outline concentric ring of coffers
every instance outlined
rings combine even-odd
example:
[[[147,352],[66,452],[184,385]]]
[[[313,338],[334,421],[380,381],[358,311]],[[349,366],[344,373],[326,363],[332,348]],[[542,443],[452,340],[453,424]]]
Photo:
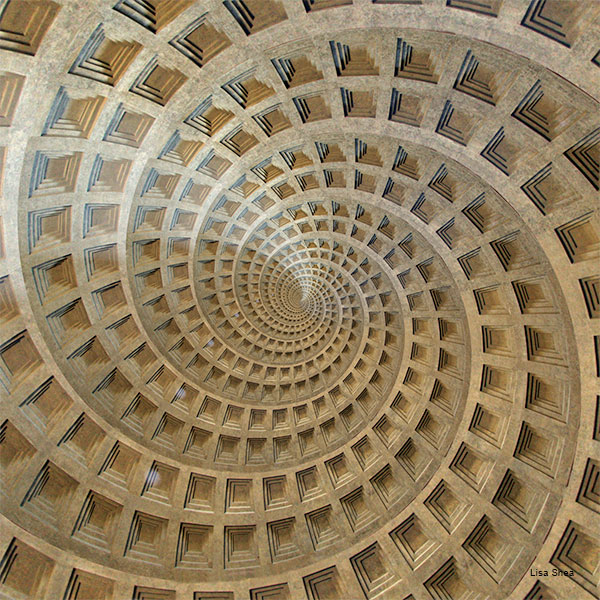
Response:
[[[450,293],[446,299],[439,295],[440,290],[444,291],[444,286],[440,288],[433,285],[435,283],[439,283],[439,280],[436,282],[436,277],[443,277],[445,266],[440,262],[441,267],[437,276],[434,275],[435,270],[435,266],[433,266],[433,261],[429,261],[429,257],[423,261],[419,262],[416,261],[416,256],[412,256],[412,258],[415,263],[414,269],[419,273],[420,281],[431,284],[426,289],[431,300],[431,305],[434,311],[439,312],[441,307],[445,307],[446,309],[451,311],[451,315],[456,310],[456,306],[452,306],[452,294]],[[239,439],[236,440],[235,436],[221,435],[218,441],[215,452],[215,458],[217,458],[217,462],[221,461],[224,464],[233,463],[237,462],[234,447],[239,444]],[[441,403],[440,406],[445,406],[452,416],[457,409],[456,400],[452,398],[452,394],[447,396],[447,391],[437,378],[433,384],[430,401],[431,399],[436,400]],[[275,462],[279,461],[285,464],[286,460],[290,460],[294,457],[287,452],[290,444],[291,436],[289,437],[284,435],[277,437],[273,437],[273,450],[275,458]],[[425,301],[429,304],[429,300],[424,300],[428,298],[427,294],[423,299],[423,294],[418,291],[415,291],[412,295],[408,293],[404,300],[409,311],[419,314],[419,311],[425,309],[425,313],[429,312],[426,308],[430,305],[421,306],[420,302]],[[404,241],[404,249],[403,251],[407,258],[402,260],[408,260],[411,258],[411,245],[422,248],[427,246],[423,239],[419,237],[419,234],[415,232],[410,232],[410,235],[408,234],[402,237]],[[411,386],[414,390],[422,390],[423,383],[419,380],[420,376],[418,367],[409,367],[403,381],[403,385],[410,390]],[[422,415],[415,427],[420,427],[420,431],[428,432],[429,428],[434,432],[440,424],[432,415],[432,409],[428,408]],[[397,454],[401,457],[395,456],[396,461],[400,461],[406,452],[410,458],[404,463],[410,471],[412,467],[412,456],[416,451],[413,445],[415,440],[411,437],[404,440],[404,442],[400,448],[397,449]],[[400,442],[400,438],[394,438],[394,433],[388,433],[388,428],[392,428],[393,432],[393,425],[389,425],[393,422],[391,418],[387,417],[385,419],[379,418],[374,429],[377,432],[376,435],[381,436],[386,440],[388,439],[388,434],[392,440]],[[256,454],[260,455],[261,446],[264,442],[265,438],[259,438],[259,442],[257,445],[248,438],[247,440],[248,448],[252,448],[252,450],[248,450],[246,454],[246,460],[256,460]],[[337,465],[338,461],[337,457],[333,457],[333,466],[329,461],[326,467],[328,476],[332,481],[336,481],[336,477],[338,477]],[[424,360],[423,356],[419,357],[421,350],[418,343],[412,343],[411,350],[411,359],[417,364]],[[421,327],[424,327],[426,331],[429,327],[425,324],[427,321],[427,317],[423,319],[413,318],[411,320],[411,324],[413,332],[419,332]],[[231,405],[227,407],[225,419],[230,425],[238,420],[239,422],[239,412],[236,413],[235,406],[233,410],[230,410]],[[303,448],[309,448],[309,454],[310,452],[310,436],[305,435],[301,437],[298,433],[298,448],[300,448],[300,452],[304,452]],[[312,531],[312,522],[310,519],[315,518],[321,518],[321,509],[324,507],[318,507],[314,516],[310,511],[306,513],[304,517],[309,519],[307,522],[308,532]],[[240,477],[243,482],[239,484],[242,489],[246,488],[246,491],[241,491],[240,493],[245,496],[248,494],[248,488],[250,485],[250,489],[256,489],[256,484],[252,483],[248,483],[248,478]],[[327,442],[332,439],[327,437],[328,435],[332,435],[329,428],[333,425],[329,422],[324,422],[325,427],[320,427],[324,440]],[[340,260],[348,260],[349,248],[346,250],[347,239],[345,244],[340,244],[336,250],[340,248],[346,252],[339,252]],[[163,469],[163,473],[162,478],[168,480],[168,477],[164,477],[164,467],[160,465],[168,465],[168,462],[156,464],[153,461],[151,469],[155,473],[156,473]],[[351,501],[361,502],[361,491],[358,495],[358,499],[353,495],[355,490],[353,490],[349,498],[343,497],[345,498],[344,502]],[[405,396],[402,394],[399,396],[394,396],[394,402],[396,402],[396,408],[391,410],[398,409],[399,403],[401,404],[404,400]],[[251,531],[255,531],[255,529],[251,529],[256,526],[255,517],[256,516],[252,515],[253,524],[249,526],[250,530],[247,529],[248,525],[239,525],[243,528],[246,527],[245,532]],[[501,334],[500,338],[499,351],[496,347],[493,352],[487,351],[492,354],[496,353],[496,349],[501,357],[502,353],[502,340],[504,339]],[[355,256],[353,268],[356,269],[362,262],[360,255],[356,257]],[[538,267],[539,269],[539,262],[537,265],[535,260],[533,264],[526,264],[525,266],[530,268],[534,273]],[[356,399],[360,407],[360,401],[364,401],[368,396],[362,396],[359,402],[360,392],[356,398]],[[119,442],[119,451],[122,455],[125,447],[122,442]],[[418,290],[418,288],[412,287],[406,281],[407,289],[413,290]],[[476,264],[478,263],[465,262],[469,269],[473,269],[472,264]],[[490,344],[489,348],[493,348],[496,342],[490,338]],[[329,395],[334,403],[337,392]],[[524,243],[527,245],[534,244],[533,240],[526,240]],[[208,405],[205,398],[205,402],[203,403],[204,409],[210,412],[208,409]],[[376,521],[375,517],[369,521],[370,518],[364,523],[369,524]],[[340,411],[340,421],[343,422],[350,423],[351,421],[345,421]],[[368,281],[367,272],[363,270],[362,276]],[[367,215],[367,219],[371,215],[371,211],[377,213],[377,209],[371,209],[371,210]],[[388,219],[389,222],[385,225],[393,224],[395,220]],[[434,445],[441,441],[433,437]],[[344,506],[340,498],[340,505],[343,511],[345,511]],[[498,375],[491,375],[493,381],[498,378]],[[298,479],[297,481],[298,489],[301,490],[302,483],[298,483]],[[330,532],[334,539],[337,539],[335,533],[336,532]],[[445,326],[443,327],[439,327],[441,336]],[[202,431],[199,434],[200,439],[206,432]],[[397,278],[400,283],[400,287],[402,287],[402,278]],[[408,272],[403,275],[405,279],[409,277]],[[482,271],[483,275],[487,272],[484,266]],[[457,421],[452,423],[457,426],[460,419],[457,419]],[[343,240],[345,237],[340,234],[336,234]],[[500,380],[502,380],[502,369],[500,369]],[[275,411],[273,411],[273,416],[274,420],[273,422],[275,425]],[[488,200],[492,206],[494,201],[488,199]],[[450,373],[452,370],[452,364],[449,365]],[[442,426],[442,430],[445,434],[449,429],[444,430]],[[370,465],[374,469],[377,463]],[[315,542],[315,548],[318,548],[318,542]],[[335,550],[336,546],[335,543],[331,550]],[[334,424],[333,434],[335,437],[335,426]],[[481,307],[485,310],[484,305],[487,303],[483,303]],[[413,281],[413,286],[417,286],[417,283]],[[488,293],[488,290],[484,288],[484,293]],[[371,389],[378,391],[376,386]],[[491,371],[486,374],[486,376],[490,376]],[[348,411],[343,415],[348,417]],[[344,472],[346,467],[340,467]],[[244,510],[247,510],[247,505],[244,505]],[[158,516],[154,510],[153,516]],[[420,254],[419,258],[423,258],[424,255]],[[439,316],[437,325],[440,326]],[[303,477],[301,476],[299,481],[303,481]],[[423,483],[426,483],[427,479],[425,477]],[[135,551],[133,551],[131,555],[135,556]],[[427,466],[432,465],[426,461]],[[314,231],[309,234],[314,236]],[[445,368],[439,366],[439,360],[438,363],[438,368]],[[319,252],[324,251],[320,247]],[[306,255],[310,258],[310,252]],[[424,437],[424,439],[427,439],[427,433]],[[398,446],[392,446],[395,450]],[[258,446],[258,452],[254,451]],[[235,477],[230,481],[236,481]],[[188,489],[191,484],[188,481]],[[310,513],[311,517],[305,517]],[[200,526],[205,527],[204,522]],[[434,352],[432,358],[436,357]],[[192,480],[192,476],[190,473],[190,480]],[[375,219],[376,222],[379,222],[379,219]],[[442,308],[442,315],[445,308]],[[154,474],[151,478],[157,477]],[[450,334],[450,339],[452,339],[452,334]],[[427,351],[425,351],[425,356],[427,356]],[[421,472],[417,474],[421,477]],[[329,543],[325,546],[329,548]],[[273,476],[277,479],[278,475]],[[369,480],[371,485],[374,483]],[[320,258],[322,259],[323,255],[321,254]],[[382,262],[380,258],[379,260],[380,264]],[[486,335],[489,333],[486,329]],[[308,471],[310,472],[310,467],[308,467]],[[231,485],[237,486],[237,483]],[[327,504],[325,508],[330,507]],[[361,210],[365,210],[363,206]],[[290,258],[290,262],[292,262],[292,258]],[[239,447],[238,449],[238,457],[239,455]],[[343,453],[345,459],[346,454]],[[431,469],[431,473],[435,472]],[[386,470],[383,474],[387,474]],[[211,476],[209,474],[209,482]],[[249,514],[253,514],[251,510]],[[371,529],[367,528],[367,532]],[[494,256],[490,254],[487,256]],[[373,290],[375,292],[375,285]],[[432,291],[436,293],[431,294]],[[336,509],[331,508],[332,511]],[[339,514],[346,514],[345,512]],[[390,260],[391,256],[387,259]],[[362,525],[358,528],[361,529]],[[364,212],[363,214],[360,216],[364,216]],[[353,254],[349,255],[353,257]],[[493,293],[493,290],[489,291]],[[450,304],[446,304],[448,301]],[[491,365],[485,365],[489,367]],[[346,410],[343,407],[342,410]],[[441,411],[439,414],[443,414]],[[210,417],[206,417],[210,420]],[[172,426],[172,423],[168,424]],[[306,433],[305,431],[300,433]],[[346,481],[343,478],[342,481]],[[378,481],[376,478],[374,481]],[[348,488],[342,488],[345,490]],[[234,526],[238,528],[238,525]],[[414,474],[417,475],[416,471]],[[486,372],[484,368],[484,373]],[[162,433],[162,430],[159,435]],[[470,460],[472,460],[471,456]],[[325,511],[326,515],[327,511]]]
[[[209,90],[194,82],[194,98],[172,89],[153,107],[141,62],[126,64],[135,78],[106,99],[105,81],[77,85],[85,72],[79,63],[41,102],[47,109],[34,124],[22,165],[20,256],[34,319],[17,276],[3,278],[1,357],[13,367],[2,380],[12,395],[0,436],[9,448],[5,481],[20,486],[6,506],[12,538],[2,564],[11,591],[28,590],[14,576],[22,564],[36,563],[35,595],[54,568],[53,556],[74,567],[66,587],[92,586],[108,599],[112,581],[127,595],[137,574],[134,595],[213,595],[296,597],[380,592],[407,581],[436,597],[450,589],[508,594],[549,534],[545,560],[566,568],[580,548],[599,547],[585,520],[597,504],[579,470],[573,477],[575,505],[551,528],[571,472],[579,407],[579,359],[571,331],[595,323],[593,259],[597,259],[597,218],[589,209],[597,183],[592,152],[598,136],[593,101],[536,65],[500,49],[455,35],[409,31],[339,32],[339,48],[327,38],[310,41],[320,47],[298,81],[284,89],[272,68],[277,58],[302,63],[303,52],[291,46],[257,54]],[[254,233],[253,215],[265,210],[288,194],[307,196],[335,196],[335,185],[344,184],[337,204],[363,207],[346,217],[343,241],[364,234],[361,260],[343,248],[307,247],[305,271],[312,293],[322,297],[324,276],[307,265],[339,258],[369,291],[337,314],[362,310],[370,319],[365,347],[350,339],[356,315],[349,314],[348,339],[296,371],[304,345],[292,367],[270,366],[275,356],[294,346],[272,348],[274,336],[259,334],[249,349],[268,348],[254,374],[202,320],[194,272],[213,255],[234,261],[245,230]],[[379,263],[400,303],[402,322],[381,320],[383,300],[363,259],[381,254],[390,220],[407,226],[406,235]],[[346,343],[360,348],[334,386],[313,397],[286,393],[327,368]],[[197,76],[164,34],[142,31],[140,39],[177,71]],[[239,217],[216,253],[213,239],[201,247],[209,209],[226,198],[222,223]],[[196,110],[200,90],[213,96],[209,108],[233,114],[221,131],[199,130],[206,114]],[[277,405],[239,399],[242,383],[271,380]],[[269,277],[239,303],[268,323]],[[65,128],[80,133],[63,146],[60,109],[75,101],[88,117]],[[125,39],[133,21],[122,11],[92,33]],[[520,216],[497,194],[447,158],[456,148],[465,164],[504,192]],[[515,9],[514,29],[535,28],[536,1]],[[28,71],[16,59],[9,62],[8,89],[17,90]],[[211,367],[190,378],[189,359],[201,347]],[[226,95],[242,80],[256,95],[244,105]],[[578,589],[593,592],[594,574],[576,566]],[[51,3],[31,21],[48,29],[58,5]],[[576,290],[587,302],[567,309],[562,290]],[[214,388],[207,394],[195,380],[213,368]],[[535,241],[528,227],[541,223],[549,233]],[[383,208],[384,219],[365,225],[362,218]],[[238,197],[260,210],[235,213]],[[457,12],[450,2],[444,13],[452,30]],[[368,95],[377,75],[386,94]],[[305,239],[320,240],[316,218]],[[575,26],[564,35],[569,44],[579,35]],[[417,56],[412,74],[402,57]],[[291,144],[279,145],[278,135],[286,130]],[[437,150],[437,155],[414,143],[418,138]],[[91,29],[72,42],[80,50]],[[278,131],[268,133],[269,118],[278,120]],[[250,261],[249,276],[266,267]],[[484,81],[469,86],[475,68]],[[559,283],[549,265],[563,267]],[[361,48],[374,40],[374,57]],[[231,263],[230,276],[245,271]],[[337,127],[324,128],[330,113]],[[32,106],[30,88],[21,97]],[[344,54],[359,59],[343,65]],[[299,127],[308,137],[292,138]],[[531,99],[545,98],[531,111]],[[299,256],[289,253],[290,270]]]
[[[414,476],[416,489],[412,488],[411,496],[398,494],[398,498],[392,497],[391,506],[404,507],[403,501],[410,501],[420,486],[425,485],[433,474],[439,471],[439,464],[443,458],[443,446],[451,443],[452,437],[451,432],[456,430],[460,423],[461,406],[464,401],[462,393],[463,387],[450,384],[457,376],[460,382],[460,369],[467,366],[449,351],[453,344],[468,346],[470,341],[467,335],[468,327],[460,316],[459,293],[450,291],[447,286],[439,287],[440,279],[443,284],[446,276],[446,268],[439,258],[436,265],[427,258],[423,261],[423,250],[431,251],[425,240],[415,231],[411,231],[409,235],[403,236],[405,261],[415,263],[414,268],[420,279],[409,279],[410,273],[404,273],[403,278],[397,278],[402,289],[404,284],[410,292],[402,297],[403,307],[406,311],[406,331],[412,331],[409,366],[405,372],[402,381],[399,394],[381,394],[389,402],[383,413],[379,412],[371,423],[372,432],[365,443],[361,423],[356,431],[360,434],[344,446],[351,449],[326,459],[319,471],[313,471],[313,467],[308,463],[306,468],[296,472],[296,485],[302,502],[306,502],[302,512],[309,534],[313,535],[313,548],[316,552],[326,548],[333,551],[348,543],[345,537],[332,530],[325,535],[327,542],[323,543],[316,532],[322,527],[321,518],[328,522],[338,511],[348,519],[352,530],[352,516],[356,506],[362,506],[368,490],[374,499],[380,498],[386,515],[394,508],[386,507],[387,497],[378,485],[380,478],[395,480],[401,472],[402,486],[406,486]],[[255,492],[249,491],[259,489],[259,482],[244,476],[236,476],[234,466],[237,462],[241,437],[237,438],[231,435],[220,435],[216,445],[215,454],[216,461],[229,466],[232,477],[228,481],[225,493],[234,495],[228,500],[234,507],[228,511],[236,516],[236,524],[230,527],[241,527],[245,534],[254,536],[258,522],[254,507],[250,499],[255,497]],[[355,395],[352,402],[346,406],[337,406],[339,389],[329,394],[328,399],[339,411],[340,423],[330,419],[321,422],[319,427],[328,451],[333,450],[336,437],[342,437],[336,429],[340,424],[352,431],[352,413],[357,412],[353,406],[351,411],[346,410],[352,405],[368,407],[370,401],[377,397],[377,382],[370,382],[367,388],[371,393],[363,394],[356,386],[361,382],[344,382],[346,394],[353,391]],[[149,497],[160,502],[169,502],[172,493],[179,488],[188,495],[191,486],[195,493],[196,479],[193,471],[189,472],[189,477],[180,477],[179,469],[168,462],[153,461],[150,468],[150,481],[163,481],[156,486],[152,485],[142,493],[141,498]],[[501,331],[499,338],[497,330],[491,332],[483,327],[487,342],[486,351],[491,355],[497,354],[501,359],[496,358],[502,366],[485,364],[481,384],[489,379],[490,386],[488,391],[502,395],[502,387],[497,391],[498,380],[502,383],[504,376],[506,363],[506,334]],[[334,241],[338,236],[340,240],[335,252],[325,249],[317,243],[305,244],[314,246],[313,250],[318,249],[319,256],[322,261],[325,253],[337,256],[339,261],[348,261],[348,269],[360,274],[359,282],[371,285],[369,278],[371,273],[359,267],[363,261],[362,249],[358,244],[359,252],[349,253],[350,245],[355,241],[349,241],[348,237],[336,232],[333,236]],[[317,473],[324,473],[334,490],[338,488],[345,494],[338,499],[339,505],[326,504],[319,507],[321,492],[315,491],[318,502],[309,503],[313,497],[310,492],[313,488],[303,491],[305,476],[312,486]],[[290,452],[292,436],[274,434],[272,439],[275,467],[273,478],[277,484],[281,484],[282,475],[287,485],[288,477],[277,472],[277,463],[285,465],[289,460],[300,466],[297,456]],[[253,438],[247,436],[248,450],[245,455],[251,466],[260,460],[261,449],[268,438]],[[309,458],[311,453],[311,438],[315,435],[314,431],[305,430],[297,432],[297,448]],[[372,461],[364,457],[362,467],[358,456],[362,457],[364,446],[374,444],[387,449],[387,453]],[[225,412],[224,428],[241,427],[241,413],[230,405]],[[366,514],[363,521],[354,522],[357,531],[363,531],[366,536],[378,522],[378,517]],[[424,346],[418,341],[422,337],[429,338],[433,335],[440,337],[439,353],[431,351],[431,347]],[[519,268],[520,276],[530,271],[533,276],[540,268],[540,261],[536,261]],[[355,487],[354,477],[364,469],[364,477],[368,477],[369,487],[361,486]],[[479,455],[473,455],[474,449],[461,448],[460,456],[467,455],[469,461],[482,459]],[[203,487],[218,479],[212,475],[202,473],[200,481]],[[388,473],[390,452],[400,466],[395,468],[396,475]],[[135,506],[142,499],[125,494],[122,503],[131,502],[130,506]],[[346,463],[353,456],[352,462],[357,461],[361,470],[352,473]],[[379,335],[379,361],[388,347]],[[210,421],[211,417],[205,398],[203,405],[206,414],[201,410],[200,417]],[[127,455],[126,445],[122,439],[117,445],[120,456]],[[379,210],[371,208],[360,215],[370,217],[377,214]],[[405,428],[405,421],[417,418],[419,420],[413,425],[414,429]],[[386,225],[396,226],[405,224],[395,219],[388,219]],[[373,256],[373,263],[383,263],[389,268],[389,263]],[[301,235],[300,237],[310,236],[309,243],[314,239],[315,231]],[[381,299],[375,301],[377,288],[373,285],[372,289],[373,297],[372,302],[381,302]],[[460,472],[461,464],[445,467],[450,470],[454,466],[454,472]],[[154,510],[152,514],[154,518],[161,520],[160,511]],[[485,314],[490,302],[482,303],[482,314]],[[360,298],[367,304],[368,293],[364,291]],[[283,409],[283,421],[290,417],[287,409]],[[278,424],[273,410],[273,428],[277,430]],[[136,508],[135,514],[141,513],[141,523],[144,523],[143,511]],[[203,518],[197,525],[202,528],[208,526]],[[381,315],[381,307],[377,304],[378,310],[373,311],[373,315]],[[424,412],[419,412],[416,405],[427,406]],[[306,260],[315,260],[308,251],[306,251]],[[220,411],[220,406],[213,405],[213,414]],[[472,372],[482,367],[474,367],[477,363],[473,361],[471,365]],[[426,295],[417,287],[425,284]],[[130,556],[136,557],[136,549],[130,549]],[[285,516],[283,520],[293,518],[296,524],[298,517]],[[135,463],[134,454],[129,454],[129,460]],[[531,239],[526,242],[534,247],[535,242]],[[237,494],[247,500],[235,500]],[[425,389],[431,389],[430,393],[423,396]],[[318,404],[313,403],[313,409],[316,413]],[[492,292],[484,287],[484,294]],[[199,439],[207,432],[198,433]],[[492,302],[495,312],[499,308]],[[174,485],[177,481],[178,488],[169,487]],[[288,527],[290,523],[277,525]],[[279,511],[278,516],[283,516],[284,512]],[[317,506],[314,511],[310,510],[312,506]],[[263,483],[269,477],[262,477]],[[263,486],[263,494],[268,493]],[[380,492],[386,500],[381,500]],[[294,410],[294,419],[298,414]],[[398,426],[403,433],[398,433]],[[415,461],[420,454],[420,461]],[[422,371],[424,365],[429,367]],[[409,430],[415,432],[407,435]],[[134,561],[132,569],[136,570]],[[228,514],[226,503],[225,514]],[[293,255],[289,260],[293,263]],[[196,447],[191,451],[199,451]],[[260,469],[264,473],[264,465]],[[236,503],[241,505],[235,509]],[[487,356],[486,362],[491,362]],[[380,370],[383,374],[385,368]],[[269,533],[274,536],[279,534]],[[379,222],[378,218],[373,222]],[[237,523],[241,519],[243,523]]]

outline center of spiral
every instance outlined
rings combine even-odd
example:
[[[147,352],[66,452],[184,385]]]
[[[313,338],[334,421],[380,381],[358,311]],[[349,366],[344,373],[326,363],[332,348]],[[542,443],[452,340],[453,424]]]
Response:
[[[306,289],[300,284],[295,284],[290,291],[288,297],[289,304],[292,309],[302,310],[306,310],[310,304],[309,299],[309,295]]]

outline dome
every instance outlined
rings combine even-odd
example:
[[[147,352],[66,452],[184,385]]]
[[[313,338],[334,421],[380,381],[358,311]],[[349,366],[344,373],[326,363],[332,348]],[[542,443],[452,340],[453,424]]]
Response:
[[[0,599],[28,600],[592,600],[600,583],[600,157],[600,3],[580,0],[3,0],[0,11]]]

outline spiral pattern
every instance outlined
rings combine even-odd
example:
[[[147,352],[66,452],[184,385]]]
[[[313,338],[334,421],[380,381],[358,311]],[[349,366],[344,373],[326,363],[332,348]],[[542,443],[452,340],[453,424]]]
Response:
[[[600,281],[598,54],[600,9],[593,2],[498,0],[411,0],[367,3],[344,0],[142,0],[8,0],[0,9],[0,454],[0,597],[39,600],[281,600],[594,598],[600,582],[599,465]]]

